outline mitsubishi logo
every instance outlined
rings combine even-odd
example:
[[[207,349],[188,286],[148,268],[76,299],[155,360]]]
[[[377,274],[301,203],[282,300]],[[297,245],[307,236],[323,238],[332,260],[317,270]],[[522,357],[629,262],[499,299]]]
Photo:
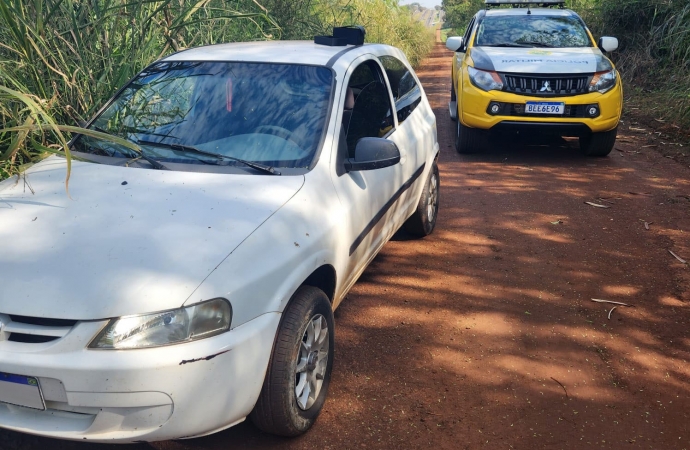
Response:
[[[552,92],[551,86],[549,81],[544,81],[543,84],[542,89],[541,87],[540,92]]]

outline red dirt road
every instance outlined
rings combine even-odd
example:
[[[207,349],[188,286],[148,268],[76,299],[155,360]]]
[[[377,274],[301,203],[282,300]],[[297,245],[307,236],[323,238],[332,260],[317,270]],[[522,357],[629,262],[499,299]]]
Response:
[[[403,235],[386,245],[336,313],[336,354],[330,394],[325,409],[313,429],[302,437],[287,440],[264,435],[247,423],[211,436],[192,440],[133,445],[132,449],[352,449],[357,448],[442,449],[690,449],[690,270],[668,251],[690,261],[690,170],[682,154],[689,151],[625,117],[617,147],[608,158],[593,159],[580,156],[575,141],[520,142],[504,141],[486,153],[458,156],[453,147],[454,126],[447,112],[450,54],[439,44],[419,73],[438,119],[442,196],[436,232],[424,240],[407,240]],[[55,441],[0,430],[0,449],[104,449],[112,446]],[[592,302],[593,298],[629,303],[608,314],[614,305]],[[587,201],[610,207],[591,207]]]

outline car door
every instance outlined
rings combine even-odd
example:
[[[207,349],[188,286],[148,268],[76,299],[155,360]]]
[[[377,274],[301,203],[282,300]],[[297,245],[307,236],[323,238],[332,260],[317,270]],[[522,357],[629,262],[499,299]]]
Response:
[[[417,206],[423,185],[426,181],[424,174],[428,173],[427,165],[435,153],[437,147],[436,140],[436,118],[424,96],[421,84],[408,64],[404,62],[404,56],[384,55],[379,57],[386,74],[392,94],[395,111],[396,126],[387,139],[393,140],[401,150],[405,160],[401,160],[403,175],[405,181],[403,185],[408,187],[401,196],[398,206],[398,214],[396,218],[400,224],[409,217]]]
[[[410,157],[408,145],[399,146],[401,161],[394,165],[378,169],[347,172],[344,167],[346,158],[353,157],[357,141],[364,137],[382,137],[396,141],[396,122],[390,92],[380,64],[373,55],[363,55],[352,62],[347,72],[340,103],[337,107],[344,109],[340,126],[339,141],[333,167],[333,182],[345,216],[344,235],[339,237],[349,245],[349,258],[343,284],[345,291],[349,288],[383,244],[390,238],[400,225],[398,202],[404,191],[400,191],[413,171],[412,166],[416,161],[416,156]]]

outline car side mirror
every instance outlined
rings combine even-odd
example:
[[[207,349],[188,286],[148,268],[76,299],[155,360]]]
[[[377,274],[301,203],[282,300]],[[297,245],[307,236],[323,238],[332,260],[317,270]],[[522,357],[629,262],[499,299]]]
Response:
[[[383,138],[365,137],[358,141],[356,145],[354,158],[348,158],[345,162],[345,168],[348,172],[352,171],[373,170],[388,167],[396,164],[401,160],[400,152],[396,144],[392,141]]]
[[[455,37],[448,37],[446,41],[446,47],[450,50],[454,52],[458,51],[459,49],[463,47],[464,41],[463,37],[457,36],[453,36]]]
[[[606,52],[610,52],[615,51],[619,45],[618,38],[605,36],[600,38],[598,42],[598,46],[602,51]]]

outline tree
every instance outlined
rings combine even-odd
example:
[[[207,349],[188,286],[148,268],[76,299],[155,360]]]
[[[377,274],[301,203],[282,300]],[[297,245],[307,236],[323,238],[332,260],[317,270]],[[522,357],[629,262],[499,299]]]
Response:
[[[453,28],[457,34],[462,34],[462,33],[475,13],[484,7],[484,0],[443,0],[442,3],[443,10],[445,11],[445,26],[448,27]]]

